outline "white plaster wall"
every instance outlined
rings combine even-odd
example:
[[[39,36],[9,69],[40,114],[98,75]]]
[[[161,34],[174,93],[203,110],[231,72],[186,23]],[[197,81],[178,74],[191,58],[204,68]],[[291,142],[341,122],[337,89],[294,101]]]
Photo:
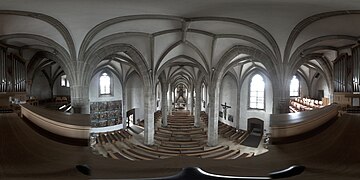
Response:
[[[53,87],[53,95],[56,96],[70,96],[70,87],[66,87],[65,85],[65,87],[61,86],[61,76],[59,76],[55,81]]]
[[[32,84],[31,89],[30,96],[35,96],[38,100],[42,100],[51,98],[51,92],[49,84],[44,74],[40,71],[38,71],[35,75]]]
[[[247,122],[249,118],[256,118],[260,119],[264,121],[264,130],[265,128],[268,133],[269,131],[269,124],[270,114],[272,114],[273,104],[273,89],[270,80],[265,76],[261,76],[264,78],[265,84],[265,110],[260,110],[248,109],[249,86],[250,80],[253,76],[247,76],[244,81],[242,87],[241,85],[240,99],[241,103],[240,104],[240,120],[239,125],[240,129],[247,130]]]
[[[325,80],[321,75],[316,82],[314,80],[314,87],[312,88],[313,90],[313,95],[314,97],[312,98],[317,98],[318,96],[318,90],[324,90],[324,97],[329,98],[330,96],[330,94],[328,86]]]
[[[99,96],[99,80],[101,71],[100,73],[95,74],[91,80],[89,87],[89,98],[90,102],[109,101],[122,100],[122,86],[118,78],[112,73],[111,72],[111,76],[113,79],[114,87],[112,96]]]
[[[232,77],[230,75],[226,75],[223,79],[221,84],[220,93],[220,104],[223,104],[226,102],[226,105],[231,106],[231,108],[228,108],[227,111],[227,115],[226,119],[222,118],[219,117],[219,120],[224,123],[234,127],[237,125],[235,123],[236,119],[237,99],[237,87],[236,80]],[[231,115],[234,117],[234,122],[228,121],[228,116]],[[223,109],[221,105],[220,105],[219,110],[222,111],[223,111]]]
[[[299,77],[300,87],[300,97],[305,97],[309,96],[309,90],[306,83],[304,79],[300,78]]]
[[[139,108],[139,113],[136,114],[136,118],[139,119],[144,119],[144,93],[142,80],[140,78],[136,73],[132,73],[127,81],[126,87],[127,103],[127,109],[129,110],[135,108]]]

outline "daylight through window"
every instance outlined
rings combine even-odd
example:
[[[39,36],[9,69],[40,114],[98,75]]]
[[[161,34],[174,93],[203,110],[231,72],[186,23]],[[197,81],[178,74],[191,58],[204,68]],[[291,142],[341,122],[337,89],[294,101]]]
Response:
[[[295,75],[294,75],[291,81],[290,86],[290,96],[294,96],[298,97],[299,95],[299,81]]]
[[[62,75],[61,78],[61,86],[64,87],[70,87],[70,84],[68,80],[67,81],[67,76],[66,75]]]
[[[264,102],[265,90],[265,84],[261,75],[257,74],[252,77],[250,85],[250,94],[249,99],[250,97],[249,103],[249,107],[255,109],[264,109],[264,105],[265,101]]]
[[[103,95],[109,94],[111,93],[110,91],[110,87],[111,81],[110,76],[106,73],[105,72],[103,73],[102,74],[100,78],[100,94]]]

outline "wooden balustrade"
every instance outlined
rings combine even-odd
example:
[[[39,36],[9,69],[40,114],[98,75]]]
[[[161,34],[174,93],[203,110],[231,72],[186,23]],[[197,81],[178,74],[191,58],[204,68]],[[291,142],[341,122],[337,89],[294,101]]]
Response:
[[[315,109],[311,111],[306,111],[297,113],[277,114],[270,114],[270,130],[271,134],[272,142],[280,142],[284,139],[303,134],[312,130],[326,123],[338,115],[338,110],[339,106],[335,104],[332,104],[319,109]]]
[[[90,122],[89,115],[79,114],[69,114],[42,108],[41,107],[33,106],[26,104],[21,105],[21,116],[24,116],[31,121],[31,122],[49,132],[65,137],[71,138],[82,139],[88,141],[91,127],[90,126]]]

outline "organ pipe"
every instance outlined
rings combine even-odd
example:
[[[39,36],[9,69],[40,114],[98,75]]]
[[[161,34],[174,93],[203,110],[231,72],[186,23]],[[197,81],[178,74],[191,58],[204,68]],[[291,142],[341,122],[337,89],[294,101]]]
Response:
[[[339,56],[339,58],[335,61],[334,66],[334,83],[335,91],[340,92],[345,92],[346,90],[346,83],[347,85],[346,78],[346,73],[347,69],[346,67],[347,59],[347,55],[341,55],[343,56]]]
[[[0,92],[21,92],[25,91],[26,86],[25,85],[25,74],[26,76],[25,62],[14,54],[7,54],[7,52],[5,48],[0,47]]]
[[[359,64],[360,58],[360,46],[356,46],[358,47],[353,48],[352,52],[353,56],[352,60],[353,66],[353,75],[352,79],[353,83],[353,92],[359,92],[359,84],[360,72],[359,67],[360,69],[360,62]]]
[[[353,55],[349,56],[346,54],[341,55],[335,60],[334,65],[334,87],[336,92],[359,92],[360,90],[360,86],[359,82],[360,78],[360,46],[357,46],[352,49],[352,54]]]
[[[0,88],[0,92],[4,92],[6,87],[5,86],[5,60],[4,53],[5,55],[5,50],[6,49],[2,48],[0,50],[0,86],[1,84]]]

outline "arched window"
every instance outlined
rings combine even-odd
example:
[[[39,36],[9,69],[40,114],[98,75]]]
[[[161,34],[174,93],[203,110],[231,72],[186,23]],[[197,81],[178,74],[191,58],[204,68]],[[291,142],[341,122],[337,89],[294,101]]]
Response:
[[[111,78],[108,74],[107,72],[103,72],[102,74],[101,72],[101,75],[99,79],[100,91],[100,95],[110,95],[111,93]]]
[[[299,90],[300,86],[299,81],[295,75],[294,75],[291,81],[290,86],[290,96],[294,97],[298,97],[299,95]]]
[[[265,105],[265,83],[262,76],[258,74],[257,74],[252,77],[250,85],[250,90],[249,103],[249,107],[253,109],[264,109]]]
[[[69,80],[68,80],[66,75],[62,75],[61,78],[61,86],[64,87],[70,87],[70,85]]]

